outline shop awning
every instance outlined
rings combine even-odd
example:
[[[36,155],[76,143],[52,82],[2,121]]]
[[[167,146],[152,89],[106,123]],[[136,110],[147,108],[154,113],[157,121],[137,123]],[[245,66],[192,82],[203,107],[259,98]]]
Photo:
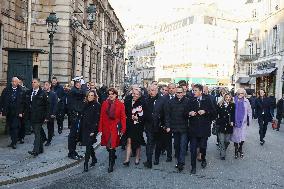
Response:
[[[278,68],[268,68],[266,69],[260,70],[256,70],[255,72],[250,75],[250,77],[255,77],[268,76],[269,75],[277,69]]]
[[[238,83],[246,84],[250,81],[250,77],[239,77],[237,81],[235,82]]]

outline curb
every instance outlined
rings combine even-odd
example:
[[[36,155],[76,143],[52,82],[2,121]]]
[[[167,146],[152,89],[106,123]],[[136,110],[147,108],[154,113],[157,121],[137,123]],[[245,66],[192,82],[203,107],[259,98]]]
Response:
[[[32,175],[27,176],[20,178],[16,178],[8,180],[2,181],[0,181],[0,186],[8,185],[10,184],[14,184],[20,182],[28,181],[33,179],[42,177],[46,176],[63,171],[70,168],[75,166],[79,164],[84,161],[84,158],[77,160],[69,164],[64,165],[64,166],[53,169],[45,172],[39,173]],[[100,143],[99,143],[94,147],[95,151],[100,145]]]

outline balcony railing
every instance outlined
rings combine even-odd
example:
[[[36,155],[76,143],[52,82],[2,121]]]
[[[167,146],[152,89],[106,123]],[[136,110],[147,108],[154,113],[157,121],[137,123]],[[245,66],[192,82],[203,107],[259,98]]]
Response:
[[[255,55],[240,55],[240,60],[243,61],[253,61],[258,59],[259,55],[259,54]]]

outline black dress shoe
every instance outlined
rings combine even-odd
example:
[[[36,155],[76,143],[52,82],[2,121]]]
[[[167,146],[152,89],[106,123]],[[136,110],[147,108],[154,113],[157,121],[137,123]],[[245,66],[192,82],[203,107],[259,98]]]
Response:
[[[12,147],[13,146],[12,142],[11,144],[7,145],[7,147]]]
[[[37,153],[33,151],[28,151],[29,154],[34,156],[34,157],[38,156],[38,153]]]
[[[221,160],[225,160],[225,157],[221,157]]]
[[[58,134],[62,134],[62,130],[58,130]]]
[[[265,141],[266,140],[262,140],[261,142],[260,140],[260,145],[264,145]]]
[[[92,163],[90,165],[90,167],[96,166],[95,165],[97,162],[97,158],[92,158]]]
[[[196,174],[196,168],[192,168],[190,173],[192,174]]]
[[[155,160],[154,163],[154,165],[159,165],[159,160]]]
[[[201,165],[202,168],[204,168],[208,165],[207,164],[206,160],[202,160]]]
[[[44,145],[46,146],[50,146],[51,144],[52,143],[48,142]]]
[[[16,145],[14,143],[11,147],[12,149],[16,149]]]
[[[276,131],[279,131],[279,128],[277,128]]]
[[[19,141],[20,144],[24,144],[24,140],[22,139],[20,140]]]
[[[178,171],[181,172],[184,168],[182,164],[178,164]]]
[[[166,162],[172,162],[172,158],[171,157],[167,157]]]
[[[81,158],[79,156],[75,155],[72,155],[68,156],[69,158],[75,160],[79,160]]]
[[[124,162],[123,165],[128,167],[130,163],[130,161],[126,162]]]
[[[151,163],[147,161],[143,163],[144,165],[144,167],[151,169],[152,167],[152,163]]]

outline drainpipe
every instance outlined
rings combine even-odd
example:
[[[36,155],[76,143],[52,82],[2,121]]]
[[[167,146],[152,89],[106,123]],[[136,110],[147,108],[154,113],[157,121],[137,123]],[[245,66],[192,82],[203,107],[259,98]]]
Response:
[[[32,6],[32,0],[28,0],[28,10],[27,25],[26,40],[26,48],[30,48],[31,44],[31,22]]]
[[[105,29],[104,14],[105,13],[101,13],[101,20],[102,24],[101,33],[102,34],[101,39],[102,43],[101,41],[101,57],[100,72],[100,83],[102,87],[103,84],[103,69],[104,57],[104,53],[105,39],[105,35],[104,33]]]

